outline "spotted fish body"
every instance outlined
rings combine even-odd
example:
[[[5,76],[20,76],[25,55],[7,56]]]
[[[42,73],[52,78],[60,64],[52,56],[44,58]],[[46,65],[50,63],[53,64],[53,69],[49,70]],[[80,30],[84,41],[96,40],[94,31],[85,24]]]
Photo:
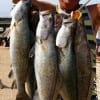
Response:
[[[29,2],[20,0],[12,11],[11,13],[12,17],[11,27],[10,42],[10,55],[12,66],[12,67],[17,84],[18,90],[18,91],[17,95],[16,100],[30,100],[30,99],[26,93],[25,88],[25,82],[27,78],[29,69],[29,59],[28,55],[29,57],[30,41],[30,33],[28,23],[28,7],[27,3]]]
[[[54,27],[53,20],[54,22],[53,15],[52,11],[41,11],[40,14],[40,20],[38,24],[36,35],[35,53],[35,72],[37,84],[38,92],[39,96],[39,100],[53,100],[54,90],[55,92],[55,87],[57,76],[57,54],[55,44],[55,36]]]
[[[60,77],[61,81],[60,79],[61,85],[60,83],[61,87],[60,89],[59,87],[59,92],[63,99],[64,100],[78,100],[77,97],[77,77],[76,73],[77,71],[76,66],[76,62],[74,48],[74,44],[73,44],[75,33],[76,21],[71,19],[72,18],[67,18],[66,20],[64,17],[62,25],[58,32],[56,40],[56,45],[58,46],[59,52],[59,66],[60,74],[59,72]]]
[[[82,19],[78,22],[77,27],[75,38],[75,45],[76,61],[77,69],[77,73],[78,79],[77,77],[78,83],[78,100],[87,100],[89,92],[90,85],[91,79],[91,69],[92,67],[90,53],[89,46],[86,35],[84,28],[84,25]]]

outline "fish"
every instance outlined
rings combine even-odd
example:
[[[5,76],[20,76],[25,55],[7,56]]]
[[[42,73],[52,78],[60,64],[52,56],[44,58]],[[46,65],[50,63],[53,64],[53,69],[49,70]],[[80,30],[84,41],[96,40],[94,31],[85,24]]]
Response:
[[[92,69],[91,71],[92,67],[91,58],[90,54],[90,50],[89,45],[85,31],[84,26],[84,24],[81,18],[78,22],[76,31],[75,40],[74,45],[75,43],[75,47],[76,61],[77,71],[77,75],[78,79],[77,77],[78,85],[78,100],[88,100],[88,98],[90,87],[91,81],[91,77],[92,73],[91,75]]]
[[[30,47],[30,31],[28,23],[28,14],[29,4],[30,0],[25,0],[27,1],[20,0],[16,5],[14,9],[11,12],[11,18],[12,16],[11,24],[10,29],[11,27],[10,38],[10,59],[12,66],[12,68],[16,82],[17,86],[17,88],[18,92],[17,90],[16,100],[31,100],[31,97],[26,93],[25,86],[25,82],[30,83],[28,82],[29,78],[28,80],[30,74],[31,74],[30,70],[32,69],[30,65],[29,55]],[[32,80],[32,77],[31,78]]]
[[[11,89],[16,89],[17,87],[16,80],[14,78],[11,85]],[[12,65],[11,63],[10,67],[11,67],[9,74],[8,72],[8,77],[11,78],[13,78],[14,74],[13,75]]]
[[[54,93],[56,84],[57,76],[57,71],[58,73],[57,66],[58,68],[57,61],[57,54],[55,42],[55,38],[54,23],[54,11],[51,11],[48,10],[44,11],[40,11],[39,13],[39,17],[40,19],[37,27],[36,34],[35,51],[34,65],[35,67],[35,73],[37,85],[37,89],[39,97],[39,100],[53,100]]]
[[[58,32],[56,38],[56,46],[58,47],[59,57],[58,55],[59,61],[58,60],[59,64],[59,76],[58,83],[56,87],[57,89],[58,87],[58,93],[62,98],[64,100],[78,100],[77,87],[77,76],[76,61],[76,57],[74,49],[74,41],[75,31],[77,23],[76,20],[74,20],[69,17],[65,17],[63,16],[62,24],[61,27]],[[57,96],[57,93],[56,94]]]

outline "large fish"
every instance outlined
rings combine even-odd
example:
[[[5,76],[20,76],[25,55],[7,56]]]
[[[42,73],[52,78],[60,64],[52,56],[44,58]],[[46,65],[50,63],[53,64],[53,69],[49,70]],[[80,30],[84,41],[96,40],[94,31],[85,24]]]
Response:
[[[89,46],[86,35],[84,28],[84,25],[82,19],[78,22],[77,27],[75,38],[75,46],[76,60],[77,72],[78,80],[77,78],[78,82],[78,100],[87,100],[89,92],[89,90],[91,79],[91,69],[92,67],[90,53]]]
[[[27,94],[25,90],[25,82],[29,77],[28,75],[30,71],[30,67],[29,64],[30,66],[29,58],[30,42],[30,33],[28,23],[28,12],[29,4],[29,0],[20,0],[12,11],[11,13],[12,19],[11,26],[10,43],[10,56],[12,67],[14,74],[17,84],[18,92],[16,98],[16,100],[30,100],[30,98]]]
[[[40,20],[37,27],[36,36],[35,53],[35,70],[37,85],[39,95],[39,99],[42,100],[53,100],[53,97],[55,89],[56,82],[57,76],[57,55],[55,43],[55,35],[54,26],[54,22],[53,13],[55,12],[49,11],[41,11],[40,14]]]
[[[64,100],[78,100],[77,89],[77,76],[76,61],[75,57],[74,44],[75,29],[77,24],[76,21],[77,20],[74,20],[69,17],[65,18],[63,18],[63,20],[62,25],[57,34],[56,42],[56,46],[58,46],[59,52],[59,78],[58,82],[60,82],[60,84],[58,83],[59,85],[57,85],[59,89],[58,89],[59,92],[63,99]],[[59,88],[59,86],[61,87]]]

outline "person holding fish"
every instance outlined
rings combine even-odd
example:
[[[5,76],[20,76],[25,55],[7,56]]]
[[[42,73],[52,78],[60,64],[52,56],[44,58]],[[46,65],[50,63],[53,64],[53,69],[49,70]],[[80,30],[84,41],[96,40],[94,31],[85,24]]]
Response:
[[[64,100],[87,100],[89,92],[91,77],[91,60],[89,48],[88,44],[84,27],[82,19],[82,14],[81,12],[82,6],[79,5],[79,0],[59,0],[59,2],[57,6],[52,4],[48,2],[35,0],[31,0],[32,5],[35,5],[41,11],[43,11],[52,10],[57,12],[57,14],[62,14],[60,15],[64,18],[61,19],[62,21],[60,25],[62,27],[58,28],[56,39],[56,45],[59,49],[60,53],[60,58],[59,67],[60,73],[63,78],[63,82],[66,82],[63,84],[62,82],[61,90],[58,91]],[[13,3],[17,4],[20,0],[12,0]],[[73,47],[74,45],[74,49]],[[42,100],[41,98],[40,100]],[[48,100],[50,100],[49,98]],[[65,16],[62,16],[63,15]],[[64,89],[66,90],[63,90]]]
[[[82,16],[81,9],[91,0],[87,0],[85,4],[81,5],[79,5],[79,1],[81,0],[59,0],[58,5],[54,5],[45,1],[36,0],[32,0],[32,4],[37,6],[38,7],[40,11],[50,10],[54,10],[58,13],[56,14],[61,14],[62,18],[61,27],[59,27],[57,31],[56,42],[56,46],[61,49],[59,49],[60,53],[60,59],[59,68],[61,75],[63,78],[66,85],[63,87],[64,85],[63,83],[62,88],[60,91],[61,94],[60,94],[64,100],[87,100],[89,92],[90,85],[91,79],[91,69],[92,65],[91,63],[91,59],[88,42],[87,41],[85,30],[83,21]],[[72,36],[73,39],[71,39],[71,34]],[[65,89],[66,87],[66,90],[64,91],[62,90]],[[73,48],[74,45],[74,50],[72,50]],[[77,80],[74,78],[77,77]],[[73,22],[76,21],[76,23]],[[76,61],[76,63],[73,62]],[[74,63],[76,65],[73,65]],[[75,39],[74,41],[72,40]],[[71,90],[73,89],[74,91]],[[67,92],[64,92],[66,91],[67,90]],[[71,64],[72,62],[73,64]],[[72,82],[72,84],[70,83]],[[63,15],[65,16],[62,16]],[[66,52],[67,51],[69,52]],[[69,55],[71,56],[68,56]],[[71,84],[71,87],[70,85]]]

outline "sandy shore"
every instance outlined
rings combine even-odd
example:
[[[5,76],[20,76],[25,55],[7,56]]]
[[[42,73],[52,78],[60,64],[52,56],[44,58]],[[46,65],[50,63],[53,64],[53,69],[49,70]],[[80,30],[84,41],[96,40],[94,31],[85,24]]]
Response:
[[[9,52],[9,48],[4,47],[0,46],[0,79],[2,80],[3,84],[8,85],[6,86],[11,87],[11,82],[12,84],[13,79],[9,79],[8,76],[8,74],[10,70],[10,63]],[[15,100],[17,90],[15,89],[9,89],[3,88],[5,89],[0,89],[0,100]]]

